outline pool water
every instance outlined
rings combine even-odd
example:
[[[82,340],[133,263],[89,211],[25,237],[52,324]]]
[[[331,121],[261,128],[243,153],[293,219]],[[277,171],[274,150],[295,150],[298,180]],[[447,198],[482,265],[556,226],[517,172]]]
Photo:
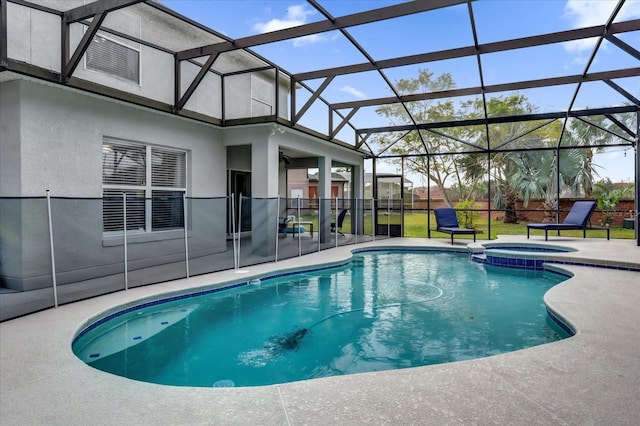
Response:
[[[132,379],[161,384],[205,387],[220,386],[257,386],[323,377],[428,365],[478,358],[513,351],[569,337],[548,315],[543,300],[544,292],[567,277],[549,272],[518,270],[475,264],[464,254],[436,252],[400,252],[360,253],[348,266],[263,280],[252,280],[250,285],[202,296],[132,310],[100,324],[74,341],[73,350],[80,358],[95,368]]]

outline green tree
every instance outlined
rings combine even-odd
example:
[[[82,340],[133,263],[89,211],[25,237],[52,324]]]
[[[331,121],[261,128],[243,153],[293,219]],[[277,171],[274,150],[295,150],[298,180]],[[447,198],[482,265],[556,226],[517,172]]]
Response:
[[[406,157],[405,168],[411,172],[430,177],[431,181],[441,189],[445,197],[445,202],[449,205],[453,204],[445,189],[447,185],[456,184],[461,188],[464,182],[461,161],[462,156],[458,155],[460,145],[453,139],[460,135],[461,131],[454,129],[451,137],[440,132],[411,132],[405,135],[391,134],[382,135],[376,139],[382,151],[398,155],[418,155]],[[417,77],[410,79],[400,79],[395,82],[396,89],[401,95],[442,91],[454,88],[455,84],[450,74],[446,73],[436,76],[431,72],[425,69],[420,69]],[[449,121],[456,118],[457,113],[453,101],[439,101],[427,100],[423,101],[406,103],[406,107],[417,123]],[[391,104],[381,106],[376,109],[377,114],[387,119],[390,125],[412,124],[413,122],[402,104]],[[431,156],[429,165],[429,157],[424,156],[428,153],[442,153],[447,155]]]
[[[490,175],[493,182],[493,202],[496,207],[505,211],[503,218],[503,223],[517,223],[516,203],[520,194],[510,183],[513,174],[518,172],[518,165],[516,160],[516,149],[526,149],[544,146],[550,143],[560,132],[560,127],[551,123],[547,124],[535,121],[515,122],[500,123],[489,126],[489,141],[490,147],[494,153],[491,159]],[[491,98],[487,104],[487,109],[489,117],[521,115],[536,113],[538,109],[523,95],[510,95],[512,96]]]
[[[634,184],[628,184],[621,187],[617,187],[608,179],[594,184],[593,196],[597,197],[597,206],[602,212],[602,224],[605,226],[610,226],[613,221],[616,207],[620,200],[630,194],[634,188]]]
[[[611,145],[622,142],[626,139],[633,138],[633,134],[627,132],[633,132],[636,126],[636,114],[624,114],[615,118],[618,122],[613,121],[612,119],[603,115],[593,116],[584,119],[572,118],[569,124],[568,130],[565,134],[566,141],[563,137],[562,145],[568,144],[574,146],[582,146],[586,156],[585,168],[586,172],[585,176],[586,180],[582,183],[586,197],[591,197],[593,189],[593,184],[600,175],[596,171],[598,167],[594,162],[594,154],[603,152],[606,145]]]
[[[463,126],[409,133],[405,135],[395,133],[381,136],[375,140],[383,152],[405,156],[405,170],[426,176],[443,192],[445,204],[452,206],[454,197],[450,188],[456,188],[455,199],[471,200],[477,197],[479,184],[488,178],[488,157],[483,151],[488,147],[486,126]],[[386,118],[392,126],[412,123],[405,106],[417,123],[427,123],[480,118],[485,117],[485,108],[482,99],[478,98],[457,104],[452,101],[438,101],[430,100],[381,106],[375,110],[381,116]],[[456,84],[448,73],[437,76],[425,69],[421,69],[416,78],[396,80],[396,88],[401,95],[442,91],[454,88]],[[515,221],[515,202],[517,197],[508,184],[512,164],[504,159],[504,155],[496,155],[492,160],[492,177],[498,184],[497,198],[499,206],[506,206],[507,211],[513,213],[505,215],[505,220]],[[533,113],[536,109],[522,94],[503,97],[493,97],[487,103],[487,111],[490,117]],[[490,127],[489,135],[493,146],[505,143],[530,130],[532,125],[525,123],[508,123]]]
[[[474,161],[478,164],[472,165],[467,165],[465,169],[466,173],[477,173],[481,170],[489,170],[491,180],[493,202],[496,208],[504,210],[503,223],[517,223],[516,201],[521,197],[520,189],[512,184],[513,176],[521,171],[522,164],[520,163],[519,150],[527,150],[555,146],[561,132],[561,123],[557,121],[548,122],[544,121],[511,121],[503,123],[497,123],[488,125],[488,145],[493,152],[489,164],[486,155],[478,156]],[[487,113],[489,117],[511,116],[524,115],[535,113],[537,109],[535,105],[531,104],[525,96],[517,94],[508,96],[490,98],[487,103]],[[475,100],[466,107],[471,116],[475,110],[483,108],[482,100]]]
[[[590,124],[584,121],[578,119],[574,119],[570,122],[568,136],[572,145],[605,145],[613,139],[613,135],[600,129],[606,127],[605,116],[590,117],[590,122],[594,123],[596,126]],[[594,168],[593,160],[595,152],[602,152],[603,148],[599,147],[597,148],[584,148],[586,157],[585,166],[588,180],[583,183],[586,198],[590,197],[593,189],[591,182],[593,182],[598,175]]]
[[[576,148],[556,151],[522,151],[512,154],[510,158],[515,166],[514,171],[510,178],[509,183],[512,189],[518,193],[526,207],[532,198],[542,198],[545,215],[543,222],[556,222],[555,214],[558,204],[558,193],[567,192],[572,196],[579,196],[586,181],[590,186],[590,179],[586,166],[587,156],[584,150]],[[561,166],[558,177],[558,163]]]

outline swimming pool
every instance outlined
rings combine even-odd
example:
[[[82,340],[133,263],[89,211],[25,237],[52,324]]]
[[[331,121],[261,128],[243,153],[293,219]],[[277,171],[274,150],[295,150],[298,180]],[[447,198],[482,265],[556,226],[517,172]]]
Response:
[[[548,316],[541,297],[547,290],[568,277],[543,271],[525,271],[475,264],[465,254],[438,252],[414,252],[376,251],[356,255],[353,261],[343,266],[239,283],[235,287],[194,297],[190,295],[128,307],[89,324],[74,340],[73,351],[84,361],[96,368],[133,379],[163,384],[193,386],[255,386],[346,374],[404,368],[478,358],[525,348],[568,337]]]

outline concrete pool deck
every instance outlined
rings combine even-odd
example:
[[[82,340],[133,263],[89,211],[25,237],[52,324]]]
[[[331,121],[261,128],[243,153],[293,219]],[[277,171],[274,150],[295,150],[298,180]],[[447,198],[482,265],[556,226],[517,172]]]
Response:
[[[234,280],[276,270],[347,259],[354,249],[375,246],[426,246],[451,248],[448,239],[402,239],[398,238],[338,248],[283,261],[246,268],[242,273],[228,271],[131,289],[67,305],[0,323],[0,425],[82,425],[86,424],[185,425],[314,425],[505,424],[640,425],[640,272],[570,265],[561,265],[575,276],[554,287],[544,296],[548,306],[569,322],[578,332],[572,338],[506,354],[467,361],[423,367],[336,377],[253,388],[197,388],[162,386],[133,381],[96,370],[83,363],[71,351],[71,341],[81,325],[100,312],[134,300],[167,292]],[[497,241],[555,244],[576,248],[578,252],[551,254],[555,258],[586,262],[632,265],[640,269],[640,249],[634,240],[614,240],[555,237],[544,243],[544,237],[501,236]],[[465,240],[456,240],[455,248],[466,247]]]

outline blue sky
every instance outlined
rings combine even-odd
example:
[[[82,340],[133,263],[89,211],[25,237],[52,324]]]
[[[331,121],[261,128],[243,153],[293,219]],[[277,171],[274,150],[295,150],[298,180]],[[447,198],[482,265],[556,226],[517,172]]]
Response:
[[[617,4],[616,0],[536,0],[477,0],[472,5],[480,44],[587,26],[604,24]],[[347,29],[349,33],[377,60],[472,45],[473,41],[466,4],[435,11]],[[257,1],[251,0],[161,0],[166,6],[233,39],[322,20],[323,16],[310,5],[302,0]],[[594,39],[481,56],[485,85],[559,76],[581,74],[593,49]],[[337,31],[324,34],[255,47],[255,51],[291,73],[366,62],[366,58]],[[334,102],[391,96],[391,92],[379,74],[373,72],[338,77],[322,95]],[[435,73],[450,72],[459,88],[480,86],[477,64],[473,58],[459,59],[384,70],[390,81],[415,76],[418,68],[427,68]],[[575,91],[575,86],[520,91],[538,106],[540,112],[566,110]],[[620,105],[625,99],[608,86],[598,83],[584,84],[573,108]],[[589,72],[605,71],[617,67],[639,67],[638,60],[605,41]],[[320,5],[335,17],[403,2],[382,0],[319,0]],[[371,108],[358,113],[353,121],[359,126],[366,127],[389,124],[381,121]],[[616,21],[640,18],[640,0],[627,0]],[[640,98],[640,76],[615,81],[629,92]],[[621,39],[640,51],[640,33],[620,34]],[[327,116],[321,108],[309,112],[304,119],[313,121],[315,116]],[[322,130],[326,124],[306,123],[301,123]],[[312,88],[320,82],[307,82]],[[494,96],[507,95],[511,93],[498,93]],[[353,138],[345,134],[344,139]]]
[[[533,1],[479,0],[472,4],[480,44],[605,23],[617,2],[613,0],[541,0]],[[473,45],[466,4],[435,11],[347,29],[376,60]],[[247,0],[162,0],[171,8],[231,38],[237,38],[322,20],[323,16],[308,4],[300,0],[259,1]],[[583,72],[593,46],[593,40],[483,55],[482,63],[486,85],[515,81],[579,74]],[[255,51],[290,72],[294,73],[368,61],[337,31],[324,34],[255,47]],[[376,73],[341,76],[325,93],[333,101],[338,102],[391,95],[390,89]],[[460,59],[384,70],[391,80],[415,75],[419,67],[427,67],[436,73],[451,72],[458,87],[479,86],[479,75],[474,58]],[[319,3],[334,16],[342,16],[367,9],[387,6],[401,1],[372,1],[324,0]],[[605,71],[615,65],[639,66],[635,58],[606,43],[590,69],[594,71]],[[566,109],[574,91],[572,87],[558,92],[554,100],[546,90],[526,94],[545,110]],[[608,106],[624,100],[610,88],[590,89],[594,94],[592,99],[578,99],[576,107]],[[627,1],[617,20],[640,18],[640,0]],[[640,80],[623,82],[629,92],[640,92]],[[640,36],[634,32],[630,39],[620,38],[640,50]]]

